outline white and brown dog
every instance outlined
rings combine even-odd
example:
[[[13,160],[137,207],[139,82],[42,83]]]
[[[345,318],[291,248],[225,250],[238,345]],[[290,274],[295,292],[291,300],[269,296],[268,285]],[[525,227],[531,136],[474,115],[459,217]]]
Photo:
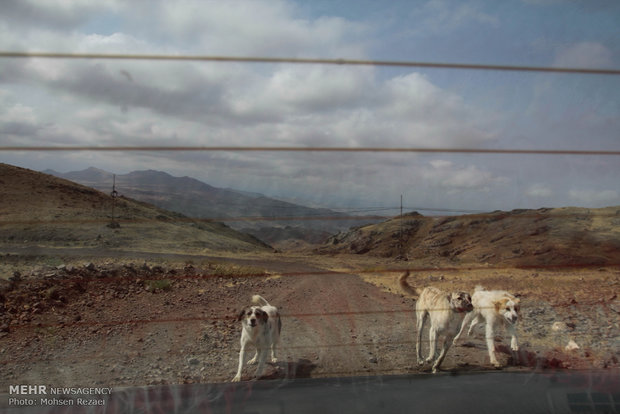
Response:
[[[239,363],[237,372],[232,381],[238,383],[241,379],[241,375],[244,364],[247,345],[253,345],[256,349],[256,355],[247,364],[253,364],[257,363],[256,380],[262,375],[269,351],[271,355],[270,363],[277,363],[276,352],[276,348],[279,342],[281,327],[281,319],[277,308],[269,304],[265,299],[258,295],[254,295],[251,302],[261,306],[252,306],[241,311],[237,319],[242,322],[242,330],[240,342],[241,346],[239,357]]]
[[[440,354],[432,365],[432,372],[436,373],[446,354],[466,314],[473,309],[471,298],[467,292],[455,292],[449,293],[433,287],[427,287],[422,290],[410,286],[406,280],[409,275],[409,270],[399,278],[401,288],[406,292],[414,296],[419,296],[416,301],[417,338],[416,343],[417,360],[419,365],[432,362],[435,357],[437,336],[444,336]],[[430,343],[429,356],[424,361],[422,357],[421,342],[424,323],[428,316],[430,320],[429,339]]]
[[[474,306],[474,311],[468,314],[462,323],[461,329],[453,341],[455,344],[461,336],[466,326],[469,324],[468,336],[470,335],[475,326],[481,323],[486,323],[485,337],[491,364],[498,368],[502,365],[496,359],[494,341],[497,327],[503,326],[511,337],[511,348],[514,353],[519,350],[518,346],[516,332],[517,323],[519,319],[520,303],[519,299],[506,291],[498,290],[486,291],[482,287],[477,286],[472,296],[472,302]]]

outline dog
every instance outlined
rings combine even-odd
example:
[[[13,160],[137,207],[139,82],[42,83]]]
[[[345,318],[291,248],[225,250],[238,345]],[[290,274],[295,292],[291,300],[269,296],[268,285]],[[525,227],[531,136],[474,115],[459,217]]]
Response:
[[[260,306],[252,306],[242,310],[238,315],[238,319],[241,323],[242,327],[241,337],[240,341],[241,347],[239,355],[239,363],[237,373],[231,382],[239,382],[244,364],[245,356],[248,345],[253,345],[256,349],[256,354],[247,364],[257,364],[256,380],[262,375],[269,351],[271,355],[270,363],[277,363],[276,349],[279,342],[281,329],[282,325],[280,315],[277,308],[271,305],[262,297],[256,294],[252,298],[252,303]]]
[[[503,325],[511,338],[511,350],[516,353],[519,349],[517,341],[516,329],[517,323],[520,318],[520,300],[509,292],[501,290],[496,290],[488,291],[477,285],[472,296],[472,302],[474,306],[474,311],[468,314],[462,323],[461,329],[453,341],[454,345],[458,341],[467,325],[469,324],[468,335],[471,335],[472,331],[477,324],[485,322],[486,326],[485,337],[491,364],[499,368],[501,365],[496,358],[494,340],[496,333],[496,328]]]
[[[399,278],[400,287],[407,293],[417,298],[416,303],[417,336],[416,345],[417,361],[420,366],[433,361],[435,355],[437,336],[444,336],[440,354],[432,365],[432,373],[437,372],[466,314],[473,310],[472,300],[468,292],[455,292],[449,293],[433,287],[427,287],[422,290],[412,287],[406,280],[409,275],[409,270]],[[429,356],[424,361],[422,356],[421,343],[423,327],[428,316],[430,320],[429,339],[430,343]]]

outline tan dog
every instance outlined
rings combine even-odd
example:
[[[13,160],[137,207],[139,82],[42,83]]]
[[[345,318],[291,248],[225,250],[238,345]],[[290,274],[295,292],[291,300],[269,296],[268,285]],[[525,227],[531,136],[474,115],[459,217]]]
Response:
[[[474,311],[468,314],[462,323],[461,329],[454,339],[455,344],[461,336],[465,328],[469,323],[468,335],[470,335],[475,326],[480,323],[486,322],[486,328],[485,337],[491,364],[497,367],[502,366],[496,359],[494,341],[497,326],[504,326],[511,337],[511,349],[515,352],[519,350],[518,346],[516,332],[516,325],[519,318],[520,304],[520,300],[506,291],[500,290],[487,291],[478,285],[472,297],[472,302],[474,306]]]
[[[435,357],[437,336],[444,336],[440,354],[432,365],[432,372],[436,373],[446,354],[466,314],[473,310],[470,294],[463,292],[455,292],[449,293],[433,287],[427,287],[422,290],[410,286],[406,280],[409,275],[409,270],[399,278],[401,288],[406,292],[414,296],[418,296],[416,303],[417,337],[416,344],[417,360],[419,365],[432,362]],[[422,360],[421,343],[422,333],[426,317],[430,317],[429,339],[430,343],[429,355],[426,360]]]

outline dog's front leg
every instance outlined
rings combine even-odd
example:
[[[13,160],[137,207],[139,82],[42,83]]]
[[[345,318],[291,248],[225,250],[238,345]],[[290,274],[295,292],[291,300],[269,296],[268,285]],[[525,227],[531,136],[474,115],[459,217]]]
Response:
[[[508,332],[511,337],[511,347],[512,351],[516,351],[515,352],[519,350],[516,333],[516,328],[514,325],[510,325],[507,329]]]
[[[492,324],[487,320],[485,337],[491,364],[498,368],[502,365],[497,361],[495,353],[494,335],[493,328]]]
[[[233,382],[239,382],[241,379],[241,375],[244,363],[246,349],[245,351],[245,345],[246,344],[242,343],[239,355],[239,360],[237,373],[236,374],[232,381]]]
[[[275,342],[273,342],[271,346],[271,363],[276,364],[278,361],[276,354],[277,346]]]
[[[460,329],[458,333],[454,338],[452,342],[453,342],[454,346],[460,338],[464,331],[466,326],[472,318],[472,312],[468,312],[462,321]],[[468,334],[469,336],[469,331]]]
[[[247,363],[248,365],[252,365],[256,364],[258,356],[258,351],[257,349],[256,353],[253,358],[248,361]]]
[[[519,365],[520,363],[520,357],[518,352],[519,350],[516,333],[516,327],[513,325],[511,325],[507,327],[507,331],[511,337],[511,346],[513,361],[514,364]]]
[[[262,376],[265,366],[268,350],[263,347],[257,350],[257,352],[258,362],[255,376],[257,380]]]
[[[470,324],[470,326],[468,330],[468,336],[472,336],[471,335],[474,329],[479,323],[483,322],[483,320],[480,316],[479,314],[476,314]]]
[[[453,340],[450,336],[447,336],[444,341],[439,355],[432,367],[432,373],[436,373],[438,371],[439,367],[443,361],[451,344]]]

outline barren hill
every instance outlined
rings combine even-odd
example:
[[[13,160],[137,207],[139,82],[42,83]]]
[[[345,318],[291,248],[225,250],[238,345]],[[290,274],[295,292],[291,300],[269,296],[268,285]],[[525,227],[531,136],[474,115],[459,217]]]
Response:
[[[149,170],[145,171],[134,171],[127,174],[116,175],[116,188],[120,194],[195,218],[212,219],[223,222],[236,230],[250,234],[270,244],[291,240],[301,240],[311,243],[322,243],[332,234],[348,229],[352,226],[377,222],[376,218],[366,218],[354,217],[325,208],[313,208],[272,198],[256,193],[250,193],[215,187],[190,177],[176,177],[162,171]],[[49,170],[44,172],[63,178],[109,193],[112,189],[113,173],[91,167],[86,170],[62,173]]]
[[[558,265],[607,265],[620,263],[620,206],[598,209],[566,208],[530,210],[498,211],[486,214],[443,217],[425,217],[415,212],[377,224],[361,227],[333,236],[318,251],[322,253],[338,253],[345,252],[386,257],[399,257],[411,259],[426,258],[443,262],[447,259],[456,263],[479,263],[502,264],[517,266]]]
[[[117,198],[114,204],[112,197],[96,190],[53,176],[5,164],[0,165],[0,246],[96,247],[120,248],[133,250],[202,252],[206,250],[248,251],[270,248],[251,236],[236,231],[221,223],[199,221],[124,197]]]

